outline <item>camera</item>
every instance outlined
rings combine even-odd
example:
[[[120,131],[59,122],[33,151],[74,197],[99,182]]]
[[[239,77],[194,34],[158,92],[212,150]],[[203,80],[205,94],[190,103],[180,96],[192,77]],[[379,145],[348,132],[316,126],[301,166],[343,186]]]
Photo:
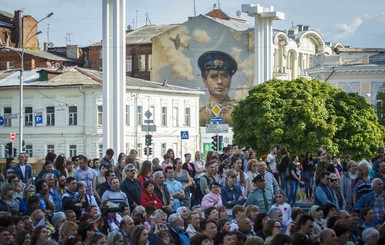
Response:
[[[123,213],[125,211],[125,207],[124,204],[121,203],[117,208],[116,205],[112,205],[112,207],[110,207],[107,205],[101,208],[101,215],[103,216],[107,216],[109,212],[110,213],[117,212]]]

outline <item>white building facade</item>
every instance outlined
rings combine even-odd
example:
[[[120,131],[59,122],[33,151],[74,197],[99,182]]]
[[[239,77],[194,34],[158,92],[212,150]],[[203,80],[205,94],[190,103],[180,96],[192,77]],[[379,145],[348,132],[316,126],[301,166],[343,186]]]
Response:
[[[53,71],[28,71],[25,76],[24,97],[24,149],[29,155],[43,159],[49,150],[58,154],[64,153],[67,158],[81,154],[91,158],[104,156],[103,147],[103,106],[101,76],[100,72],[76,68],[66,68],[63,72],[55,75]],[[144,114],[148,109],[152,114],[151,118],[156,126],[156,132],[150,132],[153,136],[153,154],[149,157],[163,157],[168,148],[172,148],[178,156],[188,152],[193,152],[199,149],[199,97],[201,92],[190,89],[131,78],[127,78],[125,111],[126,123],[126,154],[132,149],[137,149],[140,158],[145,159],[143,152],[146,132],[142,131],[142,126],[146,118]],[[0,158],[6,157],[5,152],[7,144],[10,143],[9,135],[14,132],[17,136],[13,146],[18,149],[18,135],[19,87],[18,72],[9,72],[9,76],[3,72],[0,82],[0,115],[5,117],[5,124],[0,130]],[[189,138],[181,140],[181,131],[188,131]],[[119,120],[119,118],[111,118],[108,120]],[[53,77],[45,81],[44,77]],[[116,151],[116,157],[120,153]],[[38,118],[42,119],[41,124]]]

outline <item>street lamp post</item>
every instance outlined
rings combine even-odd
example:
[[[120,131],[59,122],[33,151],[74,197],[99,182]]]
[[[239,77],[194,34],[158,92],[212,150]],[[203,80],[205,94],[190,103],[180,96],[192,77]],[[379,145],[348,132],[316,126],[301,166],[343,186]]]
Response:
[[[12,50],[19,54],[21,59],[20,78],[20,101],[19,122],[19,153],[23,152],[23,130],[24,126],[23,123],[24,117],[23,96],[23,84],[24,80],[23,76],[24,68],[24,56],[25,46],[33,37],[42,33],[42,31],[39,31],[30,36],[31,33],[38,24],[44,20],[50,17],[55,13],[51,12],[45,17],[38,21],[30,30],[27,35],[25,39],[27,41],[22,40],[24,39],[18,41],[22,42],[22,48],[21,53],[17,52],[18,51]]]

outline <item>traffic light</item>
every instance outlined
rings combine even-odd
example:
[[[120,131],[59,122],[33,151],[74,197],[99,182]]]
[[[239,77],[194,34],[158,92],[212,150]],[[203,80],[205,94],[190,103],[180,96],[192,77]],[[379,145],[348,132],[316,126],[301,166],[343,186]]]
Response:
[[[144,148],[144,153],[147,157],[148,156],[152,155],[152,148],[147,146],[147,147]]]
[[[7,143],[5,150],[6,157],[11,157],[13,153],[12,150],[12,143],[10,142],[11,143]]]
[[[218,143],[219,147],[219,151],[222,151],[223,149],[223,136],[219,136],[218,142],[219,141]]]
[[[211,137],[213,141],[211,142],[212,144],[211,149],[216,152],[218,149],[218,136],[216,135]]]
[[[152,138],[153,136],[149,134],[148,133],[145,137],[145,145],[148,146],[152,144]]]

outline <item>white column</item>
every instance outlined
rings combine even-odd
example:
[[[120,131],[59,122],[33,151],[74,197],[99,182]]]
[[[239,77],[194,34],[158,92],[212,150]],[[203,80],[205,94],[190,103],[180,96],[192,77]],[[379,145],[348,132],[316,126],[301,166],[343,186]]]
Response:
[[[259,4],[242,4],[242,11],[255,18],[255,52],[254,50],[255,58],[255,66],[254,85],[260,84],[268,80],[272,79],[273,69],[273,37],[272,20],[284,20],[284,13],[278,12],[274,12],[273,6],[263,7]]]
[[[114,149],[117,156],[120,152],[125,152],[125,118],[126,76],[126,40],[125,36],[126,18],[126,4],[125,0],[103,0],[103,150],[110,148]]]

